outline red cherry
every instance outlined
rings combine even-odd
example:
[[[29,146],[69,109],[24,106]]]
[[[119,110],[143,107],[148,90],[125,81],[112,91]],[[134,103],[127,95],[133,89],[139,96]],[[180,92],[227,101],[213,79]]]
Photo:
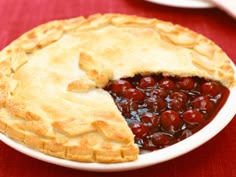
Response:
[[[172,136],[166,133],[162,132],[158,132],[158,133],[153,134],[151,138],[152,143],[156,146],[163,146],[170,145],[172,141],[173,137],[172,139]]]
[[[186,90],[190,90],[194,89],[195,85],[195,83],[191,77],[184,77],[182,78],[177,82],[177,86],[182,89]]]
[[[166,98],[168,95],[167,91],[163,89],[153,89],[150,93],[150,97],[155,97]]]
[[[154,146],[150,139],[145,138],[143,139],[142,139],[141,143],[139,145],[141,144],[142,148],[142,149],[151,150],[156,150],[157,148],[158,147]]]
[[[144,112],[146,113],[142,114],[140,118],[141,122],[142,122],[147,125],[151,127],[156,128],[159,124],[160,121],[159,116],[153,113],[149,112]]]
[[[125,98],[130,99],[136,101],[143,101],[143,100],[145,96],[145,94],[141,91],[135,88],[130,88],[126,90],[125,89],[124,96]]]
[[[129,100],[123,99],[125,100],[122,100],[118,103],[117,104],[119,109],[123,114],[128,116],[130,112],[129,107]]]
[[[175,99],[180,100],[184,102],[187,102],[188,98],[187,94],[183,92],[179,91],[175,92],[173,92],[170,96],[171,99]]]
[[[138,103],[137,102],[125,99],[121,100],[121,101],[117,103],[119,109],[123,114],[124,115],[128,117],[129,117],[131,112],[133,111],[137,111],[138,107]]]
[[[132,88],[132,86],[128,81],[124,80],[117,80],[113,82],[110,86],[112,92],[117,94],[118,95],[124,94],[123,93],[124,91],[129,88]]]
[[[183,92],[175,92],[171,94],[170,97],[170,104],[169,102],[171,109],[172,109],[176,111],[182,111],[186,108],[186,104],[188,99],[188,96]]]
[[[153,77],[149,76],[144,76],[146,77],[142,77],[139,84],[139,87],[143,89],[152,88],[154,85],[155,87],[156,81]]]
[[[202,124],[204,122],[204,118],[203,116],[199,111],[195,110],[188,110],[183,113],[183,117],[184,121],[191,125],[198,124]]]
[[[202,84],[200,88],[201,92],[205,95],[213,96],[213,97],[217,95],[221,92],[222,89],[219,83],[215,82],[206,82]]]
[[[172,80],[168,78],[166,78],[162,79],[159,83],[159,87],[167,90],[173,90],[175,88],[175,84]]]
[[[208,112],[212,110],[213,108],[213,104],[207,96],[199,96],[195,98],[191,101],[191,106],[192,104],[193,108],[198,109],[202,111],[208,111]]]
[[[167,105],[166,101],[164,99],[157,97],[158,98],[152,97],[150,97],[144,100],[145,105],[146,103],[147,108],[155,112],[160,111],[162,111],[166,109]]]
[[[132,123],[129,125],[132,131],[136,138],[143,138],[148,135],[149,131],[148,127],[146,127],[143,123],[139,122],[136,122]]]
[[[171,99],[169,104],[171,109],[175,110],[176,111],[183,111],[186,107],[186,103],[181,99]]]
[[[163,128],[167,131],[171,133],[174,133],[178,131],[182,126],[182,121],[178,113],[173,110],[167,110],[163,112],[162,112],[160,116],[161,124]]]

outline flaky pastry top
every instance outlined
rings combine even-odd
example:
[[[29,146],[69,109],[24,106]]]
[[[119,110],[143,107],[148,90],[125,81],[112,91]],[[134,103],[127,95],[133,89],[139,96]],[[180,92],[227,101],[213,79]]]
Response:
[[[10,137],[42,152],[58,157],[77,161],[110,163],[136,160],[140,151],[134,141],[134,137],[125,120],[116,106],[111,96],[103,89],[110,80],[133,76],[137,74],[144,74],[160,73],[173,76],[197,76],[220,81],[224,86],[231,87],[235,85],[234,71],[230,60],[221,48],[205,37],[181,26],[155,19],[149,19],[141,17],[118,14],[107,14],[103,15],[97,14],[87,18],[81,17],[65,20],[53,21],[39,26],[24,34],[0,52],[0,131]]]

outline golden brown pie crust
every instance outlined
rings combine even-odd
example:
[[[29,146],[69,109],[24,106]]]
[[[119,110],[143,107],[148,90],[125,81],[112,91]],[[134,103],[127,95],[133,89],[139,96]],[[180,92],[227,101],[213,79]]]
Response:
[[[155,19],[149,19],[141,17],[116,14],[107,14],[103,15],[97,14],[87,18],[81,17],[65,20],[53,21],[35,28],[21,36],[0,52],[0,131],[10,137],[28,146],[53,156],[83,162],[100,162],[107,163],[131,161],[138,159],[139,150],[134,141],[134,137],[125,120],[117,108],[111,96],[103,88],[111,80],[140,74],[161,73],[165,75],[196,76],[217,80],[226,86],[231,87],[235,85],[234,71],[228,57],[221,48],[205,37],[181,26]]]

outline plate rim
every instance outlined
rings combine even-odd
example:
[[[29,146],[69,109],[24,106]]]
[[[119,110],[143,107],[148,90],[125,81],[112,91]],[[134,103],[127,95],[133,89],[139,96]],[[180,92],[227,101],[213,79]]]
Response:
[[[170,1],[166,0],[145,0],[153,3],[164,5],[167,6],[183,8],[213,8],[214,6],[214,5],[208,2],[201,1],[195,0],[168,0]]]

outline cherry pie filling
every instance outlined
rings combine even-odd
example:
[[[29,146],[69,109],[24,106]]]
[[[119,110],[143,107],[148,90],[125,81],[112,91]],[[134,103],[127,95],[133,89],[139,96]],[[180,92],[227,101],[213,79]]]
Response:
[[[154,74],[146,76],[137,75],[131,78],[124,78],[110,82],[105,88],[112,96],[118,108],[125,118],[135,137],[135,141],[141,149],[152,150],[160,149],[176,143],[192,135],[202,128],[214,118],[226,101],[230,91],[220,83],[215,81],[208,80],[197,77],[166,77],[160,74]]]

